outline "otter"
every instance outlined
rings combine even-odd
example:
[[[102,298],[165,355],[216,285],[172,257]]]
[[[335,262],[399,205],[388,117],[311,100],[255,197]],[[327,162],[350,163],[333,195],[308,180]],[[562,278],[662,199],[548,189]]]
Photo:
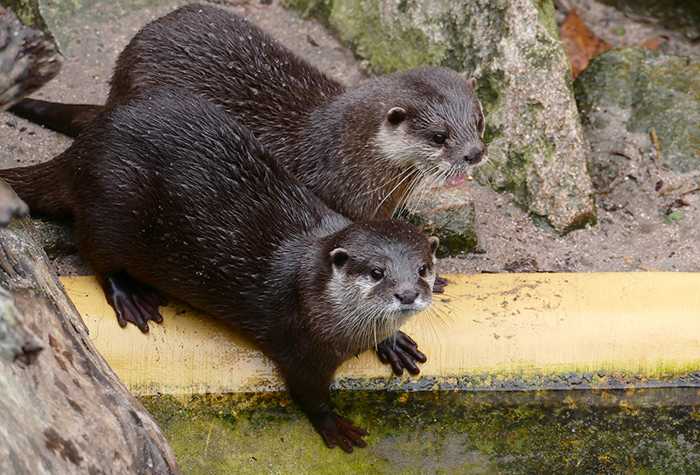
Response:
[[[336,368],[348,358],[370,348],[383,348],[384,359],[393,358],[392,367],[411,367],[424,358],[411,339],[397,330],[409,317],[430,306],[438,239],[425,237],[416,227],[402,221],[367,221],[354,223],[331,209],[292,176],[256,139],[219,107],[183,91],[154,89],[100,114],[63,154],[43,164],[0,171],[0,176],[9,182],[35,213],[73,218],[80,252],[92,266],[121,323],[131,321],[146,329],[148,320],[161,321],[158,307],[166,296],[175,297],[229,323],[252,340],[275,362],[291,394],[329,447],[339,446],[346,451],[365,446],[364,431],[333,411],[328,388]]]
[[[378,77],[367,81],[355,88],[347,89],[321,72],[242,17],[215,7],[195,4],[179,8],[145,26],[129,43],[117,59],[106,106],[49,103],[36,100],[26,100],[11,109],[15,114],[73,136],[86,127],[100,110],[128,101],[133,95],[157,86],[182,88],[221,106],[253,133],[267,150],[332,209],[354,220],[387,219],[407,207],[411,201],[431,187],[458,180],[484,158],[484,115],[475,91],[475,80],[446,68],[424,67]]]

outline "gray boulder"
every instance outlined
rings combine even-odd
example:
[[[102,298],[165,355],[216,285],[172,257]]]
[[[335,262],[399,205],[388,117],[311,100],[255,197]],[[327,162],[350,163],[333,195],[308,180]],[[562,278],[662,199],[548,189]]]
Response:
[[[590,170],[597,188],[604,188],[625,170],[627,160],[651,159],[678,173],[700,171],[700,61],[691,58],[663,55],[636,48],[624,48],[610,51],[594,59],[584,73],[576,79],[575,90],[585,129],[591,143]]]
[[[489,147],[489,163],[480,169],[479,180],[500,191],[510,191],[521,206],[534,215],[543,217],[560,233],[581,227],[596,220],[591,182],[586,169],[587,150],[571,88],[569,63],[560,45],[551,1],[509,0],[434,0],[430,2],[399,0],[286,0],[288,4],[324,21],[367,62],[372,72],[383,73],[427,64],[440,65],[471,72],[479,79],[479,91],[487,116],[487,140]]]

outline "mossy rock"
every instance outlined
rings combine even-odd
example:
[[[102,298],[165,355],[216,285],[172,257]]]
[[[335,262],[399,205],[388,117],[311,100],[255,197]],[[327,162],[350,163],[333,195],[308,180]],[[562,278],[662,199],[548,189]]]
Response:
[[[575,82],[576,97],[593,150],[590,160],[590,166],[597,188],[603,188],[616,176],[624,172],[625,160],[634,159],[658,159],[671,170],[682,173],[700,170],[700,63],[697,59],[659,54],[645,50],[633,48],[623,48],[609,51],[594,59],[586,70]],[[621,153],[625,155],[624,159],[619,158]]]
[[[436,236],[440,239],[440,243],[437,254],[439,258],[460,256],[475,251],[478,246],[478,239],[476,231],[476,215],[474,203],[468,196],[467,192],[459,189],[451,190],[447,189],[434,193],[429,203],[424,203],[418,206],[408,217],[409,221],[423,229],[427,234]]]
[[[587,150],[571,88],[569,63],[560,45],[551,0],[439,0],[428,2],[407,0],[287,0],[286,4],[306,14],[315,16],[335,30],[343,41],[367,62],[373,73],[385,73],[425,65],[440,65],[469,72],[479,78],[478,93],[484,104],[487,117],[487,138],[490,160],[478,173],[480,181],[491,185],[495,190],[512,192],[517,202],[530,213],[543,217],[560,233],[595,221],[591,182],[584,163]]]
[[[700,3],[696,0],[601,0],[602,2],[610,5],[620,10],[633,17],[637,16],[654,18],[658,20],[660,24],[667,28],[684,33],[686,37],[692,40],[700,39]]]

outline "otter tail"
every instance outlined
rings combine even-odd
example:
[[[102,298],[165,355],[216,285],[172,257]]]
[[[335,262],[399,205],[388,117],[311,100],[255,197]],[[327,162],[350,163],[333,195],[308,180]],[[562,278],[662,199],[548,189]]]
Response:
[[[9,109],[13,114],[50,129],[64,134],[70,137],[75,138],[85,126],[95,118],[104,108],[104,106],[84,104],[67,104],[31,99],[24,99]]]
[[[4,179],[14,190],[17,194],[29,207],[32,215],[42,215],[57,218],[67,218],[71,216],[71,207],[70,194],[62,175],[63,163],[63,154],[50,161],[32,166],[0,170],[0,178]]]

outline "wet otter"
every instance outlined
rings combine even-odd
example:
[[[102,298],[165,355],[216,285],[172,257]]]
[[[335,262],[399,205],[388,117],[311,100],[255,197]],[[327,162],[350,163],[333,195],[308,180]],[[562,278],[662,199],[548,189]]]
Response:
[[[352,219],[386,219],[428,188],[442,183],[467,171],[483,159],[484,119],[480,103],[474,92],[474,81],[446,68],[420,68],[376,78],[348,90],[297,56],[267,34],[237,15],[211,6],[189,4],[145,26],[131,41],[118,58],[106,107],[125,102],[136,93],[163,85],[183,88],[223,107],[251,131],[269,151],[331,208]],[[70,105],[28,100],[13,108],[14,113],[73,136],[86,126],[102,107],[89,105]]]
[[[27,95],[37,90],[56,75],[60,70],[62,63],[61,57],[54,43],[41,32],[25,26],[19,21],[12,11],[0,6],[0,111],[4,111]],[[14,218],[20,218],[28,215],[29,211],[27,206],[6,183],[0,181],[0,227],[6,226]]]
[[[49,162],[34,166],[0,171],[0,176],[8,181],[35,213],[73,217],[80,251],[98,274],[108,299],[122,322],[132,321],[144,328],[149,319],[159,321],[160,291],[230,323],[253,340],[276,363],[292,395],[330,448],[338,444],[345,451],[364,446],[364,431],[333,412],[328,387],[336,368],[347,358],[374,346],[388,351],[400,366],[410,368],[423,359],[412,341],[397,329],[407,318],[430,305],[437,238],[428,239],[412,225],[397,221],[371,221],[356,223],[331,210],[271,157],[252,135],[217,106],[184,92],[154,89],[100,115],[63,154]]]

